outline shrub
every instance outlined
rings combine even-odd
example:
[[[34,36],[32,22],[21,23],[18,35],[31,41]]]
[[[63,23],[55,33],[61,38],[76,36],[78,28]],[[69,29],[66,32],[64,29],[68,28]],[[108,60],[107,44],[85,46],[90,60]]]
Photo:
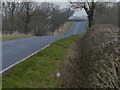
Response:
[[[60,79],[60,83],[62,87],[73,88],[116,88],[120,87],[120,58],[119,52],[120,46],[120,42],[118,42],[118,29],[116,26],[110,25],[97,25],[95,26],[94,26],[81,38],[75,41],[73,45],[69,51],[66,59],[63,66],[62,65],[61,71],[62,75]]]

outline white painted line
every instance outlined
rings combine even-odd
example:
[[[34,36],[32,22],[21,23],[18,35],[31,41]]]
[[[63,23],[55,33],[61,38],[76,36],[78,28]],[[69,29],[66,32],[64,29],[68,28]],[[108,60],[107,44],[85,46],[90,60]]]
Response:
[[[35,52],[21,60],[13,64],[1,71],[0,70],[0,74],[1,74],[14,66],[23,61],[27,59],[35,54],[40,51],[46,48],[52,44],[50,44],[41,49]]]
[[[74,33],[75,35],[79,24],[79,23],[77,23],[77,25],[75,29]]]
[[[52,44],[50,44],[41,49],[35,52],[21,60],[13,64],[1,71],[0,70],[0,74],[1,74],[14,66],[23,61],[27,59],[35,54],[40,51],[46,48]],[[77,28],[79,24],[80,23],[78,23],[75,29],[74,35],[76,32]]]

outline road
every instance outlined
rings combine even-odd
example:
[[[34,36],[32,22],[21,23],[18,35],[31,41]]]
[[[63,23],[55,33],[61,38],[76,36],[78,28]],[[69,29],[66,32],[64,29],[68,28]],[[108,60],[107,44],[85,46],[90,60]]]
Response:
[[[83,22],[78,22],[74,24],[70,27],[70,28],[65,36],[40,36],[30,37],[19,39],[11,40],[7,41],[3,41],[2,44],[2,70],[0,70],[0,73],[2,73],[7,70],[9,69],[18,63],[22,61],[36,53],[40,50],[46,47],[52,43],[58,40],[69,36],[75,34],[83,34],[81,33],[85,32]]]

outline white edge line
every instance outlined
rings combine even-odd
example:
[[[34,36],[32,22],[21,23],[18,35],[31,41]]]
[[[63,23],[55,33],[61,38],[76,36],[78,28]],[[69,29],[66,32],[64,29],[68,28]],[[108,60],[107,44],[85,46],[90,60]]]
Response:
[[[27,59],[35,54],[40,51],[46,48],[52,44],[48,44],[48,45],[41,49],[35,52],[21,60],[13,64],[1,71],[0,70],[0,74],[1,74],[14,66],[23,61]],[[74,35],[76,31],[79,24],[80,23],[78,23],[75,30]]]
[[[1,71],[0,70],[0,74],[1,74],[14,66],[23,61],[29,58],[34,55],[38,52],[46,48],[52,44],[48,44],[48,45],[43,48],[42,48],[39,50],[35,52],[21,60],[13,64]]]
[[[79,23],[77,23],[76,30],[75,28],[74,35],[76,33]]]

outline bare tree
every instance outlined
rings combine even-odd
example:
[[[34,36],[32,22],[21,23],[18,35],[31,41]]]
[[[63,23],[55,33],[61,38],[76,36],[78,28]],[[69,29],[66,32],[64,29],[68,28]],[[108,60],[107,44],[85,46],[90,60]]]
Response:
[[[74,12],[71,10],[67,8],[65,9],[60,9],[59,6],[54,5],[56,4],[44,2],[43,3],[27,2],[9,2],[7,3],[3,3],[3,11],[2,15],[4,16],[3,22],[4,26],[3,30],[5,30],[9,31],[10,25],[8,25],[12,23],[11,22],[10,18],[11,19],[10,15],[13,15],[14,21],[13,20],[12,22],[14,22],[14,26],[17,31],[21,33],[27,34],[29,33],[33,33],[31,34],[35,33],[35,35],[42,35],[48,32],[53,32],[58,29],[61,25],[63,25]],[[8,9],[9,3],[12,3],[13,6],[15,3],[15,8],[13,8],[13,11],[10,9]],[[9,12],[11,13],[13,14],[9,14]],[[11,7],[13,7],[12,5]],[[11,10],[12,12],[10,12]]]
[[[47,31],[48,29],[49,31],[50,25],[50,18],[51,20],[50,15],[52,10],[54,6],[54,4],[52,3],[42,2],[44,3],[38,4],[41,6],[38,6],[34,14],[33,18],[32,19],[34,23],[35,21],[34,27],[35,25],[35,31],[36,35],[41,35]]]
[[[93,18],[94,20],[93,16],[94,18],[94,12],[96,4],[95,0],[91,0],[91,2],[86,0],[77,0],[77,2],[72,2],[70,1],[71,6],[72,4],[72,8],[76,9],[80,8],[84,8],[84,9],[88,16],[89,23],[89,27],[91,27],[93,23]]]
[[[120,0],[118,3],[118,25],[120,29]]]
[[[4,11],[4,15],[6,18],[10,17],[10,21],[11,25],[9,26],[11,26],[11,30],[14,30],[14,26],[13,19],[16,9],[16,5],[15,0],[13,1],[15,2],[11,2],[6,0],[6,2],[3,2],[2,6]]]
[[[24,33],[28,33],[28,28],[30,23],[35,10],[35,5],[36,7],[35,3],[31,2],[21,2],[23,3],[19,3],[19,10],[18,8],[19,17],[23,20],[24,24]]]
[[[74,10],[69,9],[71,8],[65,8],[61,10],[62,9],[58,9],[60,8],[56,6],[56,7],[53,8],[51,14],[51,20],[50,18],[51,28],[52,34],[53,36],[56,29],[57,31],[61,24],[62,26],[69,18],[69,17],[73,15],[74,11]]]

